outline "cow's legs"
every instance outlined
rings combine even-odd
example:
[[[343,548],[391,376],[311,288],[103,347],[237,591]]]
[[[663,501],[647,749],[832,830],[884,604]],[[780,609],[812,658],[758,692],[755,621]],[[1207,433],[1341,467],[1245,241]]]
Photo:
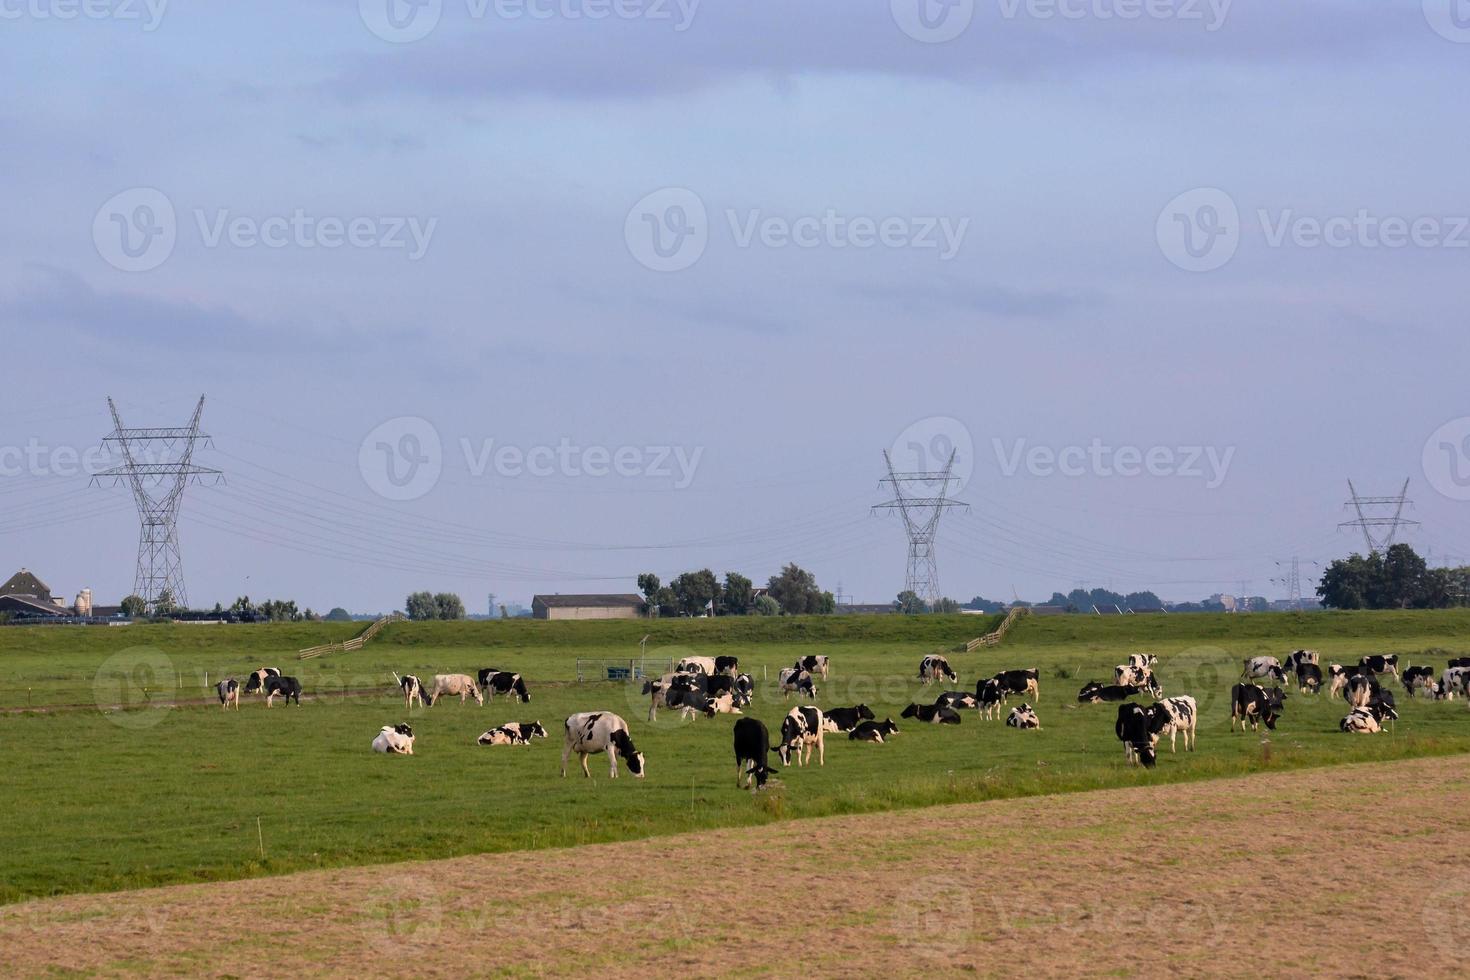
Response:
[[[582,768],[584,772],[584,777],[590,778],[590,772],[588,768],[587,754],[579,750],[579,756]]]
[[[618,777],[617,752],[614,746],[609,744],[607,751],[610,763],[610,778],[617,779]]]
[[[571,749],[569,744],[565,744],[563,752],[561,766],[561,777],[565,778]]]

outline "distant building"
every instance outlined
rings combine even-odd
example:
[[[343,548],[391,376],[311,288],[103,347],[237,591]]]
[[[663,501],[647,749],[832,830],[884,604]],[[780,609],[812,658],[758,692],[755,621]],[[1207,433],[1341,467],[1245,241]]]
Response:
[[[892,614],[896,612],[896,607],[893,603],[879,604],[857,604],[849,603],[835,605],[835,613],[845,615],[869,615]]]
[[[17,617],[57,617],[74,615],[74,610],[64,605],[62,598],[52,595],[50,588],[29,570],[23,568],[0,587],[0,613],[9,613]]]
[[[546,620],[582,620],[635,619],[641,617],[645,599],[637,594],[557,595],[537,595],[533,597],[532,614],[534,618]]]

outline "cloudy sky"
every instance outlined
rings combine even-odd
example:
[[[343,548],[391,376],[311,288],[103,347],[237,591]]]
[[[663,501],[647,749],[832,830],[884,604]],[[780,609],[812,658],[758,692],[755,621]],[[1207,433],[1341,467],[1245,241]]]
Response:
[[[0,0],[0,183],[9,233],[0,238],[0,573],[27,565],[68,597],[86,585],[111,602],[132,589],[138,528],[127,488],[88,485],[113,396],[128,426],[183,424],[202,393],[210,444],[194,462],[225,472],[224,485],[189,487],[180,524],[190,600],[204,606],[244,593],[368,611],[397,607],[409,589],[457,590],[478,611],[489,593],[526,603],[533,592],[630,590],[638,571],[740,570],[759,580],[793,560],[857,601],[888,601],[905,583],[905,533],[899,515],[877,513],[886,449],[903,472],[936,468],[954,451],[957,482],[936,539],[943,593],[1040,598],[1081,583],[1190,599],[1224,590],[1281,595],[1279,560],[1327,561],[1362,543],[1338,528],[1351,477],[1364,495],[1394,494],[1408,477],[1418,546],[1470,562],[1470,396],[1466,384],[1470,142],[1462,105],[1470,71],[1470,3],[1447,0],[370,0],[151,0]]]

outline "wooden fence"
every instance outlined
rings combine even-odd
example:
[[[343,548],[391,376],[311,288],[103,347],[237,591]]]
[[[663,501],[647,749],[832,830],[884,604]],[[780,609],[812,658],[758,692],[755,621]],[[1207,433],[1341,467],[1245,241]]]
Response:
[[[997,646],[1004,638],[1016,621],[1029,613],[1029,607],[1016,606],[1011,608],[999,627],[993,632],[972,640],[965,644],[965,652],[973,652],[982,647],[990,647]]]
[[[330,653],[354,651],[362,648],[389,624],[406,618],[400,613],[396,612],[375,621],[356,637],[345,641],[330,643],[304,649],[297,654],[300,660],[313,659]]]

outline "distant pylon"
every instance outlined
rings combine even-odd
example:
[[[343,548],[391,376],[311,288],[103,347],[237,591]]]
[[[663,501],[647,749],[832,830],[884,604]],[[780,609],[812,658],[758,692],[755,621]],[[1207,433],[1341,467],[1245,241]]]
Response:
[[[1289,569],[1283,577],[1275,580],[1285,586],[1288,594],[1288,599],[1293,609],[1299,609],[1301,604],[1300,558],[1294,556],[1290,561]]]
[[[195,465],[191,460],[199,442],[208,443],[209,437],[199,431],[204,400],[201,396],[189,425],[181,427],[147,428],[125,428],[112,397],[107,399],[115,428],[103,443],[122,458],[122,463],[96,475],[92,483],[111,477],[114,487],[126,481],[133,493],[140,517],[140,541],[133,593],[144,599],[151,613],[166,595],[177,608],[188,608],[177,529],[177,522],[185,486],[212,478],[217,485],[223,478],[220,471]],[[155,462],[144,458],[153,445],[162,446],[162,454],[173,454],[173,458]]]
[[[876,506],[874,510],[897,510],[903,517],[909,542],[905,589],[931,605],[940,597],[937,563],[934,546],[938,523],[944,511],[956,507],[968,507],[962,502],[947,497],[956,455],[952,452],[943,470],[936,472],[895,472],[889,453],[883,453],[888,474],[879,483],[892,485],[894,499]],[[929,488],[937,484],[938,493],[928,496],[910,496],[905,493],[905,485],[918,485]]]
[[[1365,497],[1358,494],[1351,480],[1349,484],[1351,499],[1343,506],[1355,508],[1357,520],[1339,523],[1339,528],[1358,528],[1362,530],[1369,553],[1387,551],[1393,544],[1400,527],[1418,526],[1419,522],[1403,518],[1402,513],[1406,504],[1413,505],[1407,498],[1409,483],[1407,478],[1399,495],[1395,497]],[[1371,509],[1393,507],[1392,517],[1370,514]],[[1385,529],[1375,536],[1373,528]]]

